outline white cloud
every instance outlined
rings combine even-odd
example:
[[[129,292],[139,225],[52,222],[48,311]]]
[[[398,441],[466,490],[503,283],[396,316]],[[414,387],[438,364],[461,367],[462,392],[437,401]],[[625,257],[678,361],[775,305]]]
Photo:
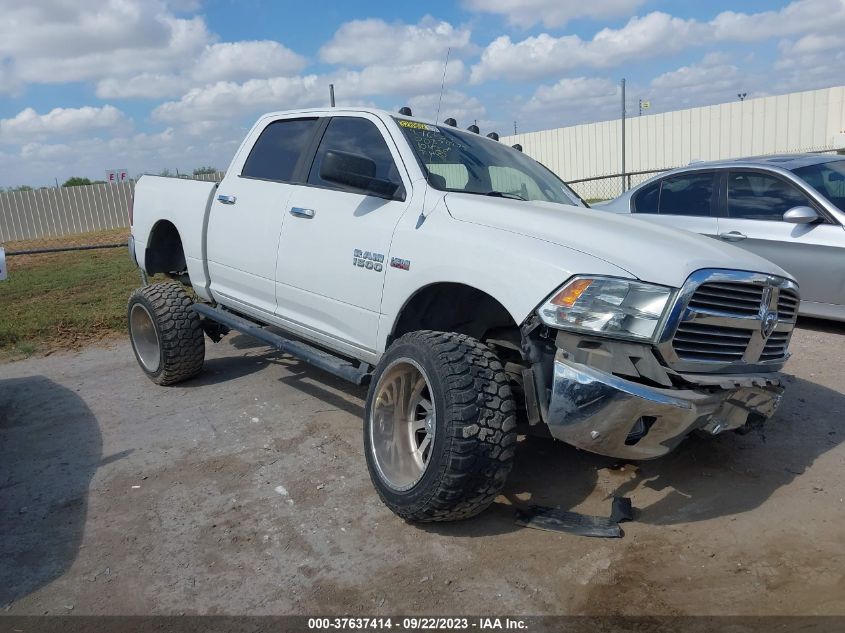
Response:
[[[590,77],[563,78],[552,85],[540,85],[533,94],[521,107],[519,117],[525,128],[540,129],[544,127],[557,127],[590,121],[617,118],[620,106],[619,86],[609,79]]]
[[[759,41],[765,39],[790,36],[803,33],[808,33],[845,28],[845,0],[797,0],[778,10],[749,14],[727,11],[720,14],[710,22],[714,39],[736,41]]]
[[[192,89],[177,101],[166,102],[153,110],[152,117],[157,121],[194,123],[212,120],[234,119],[240,116],[254,115],[269,110],[278,110],[328,105],[328,85],[334,83],[338,104],[345,105],[359,104],[366,97],[381,95],[411,95],[439,89],[443,75],[442,63],[432,61],[404,66],[370,66],[360,70],[346,70],[327,75],[312,75],[251,80],[242,83],[230,82],[219,82],[200,88]],[[462,62],[449,63],[445,85],[452,85],[465,78],[466,70]]]
[[[97,82],[96,95],[103,99],[130,98],[158,99],[183,95],[191,89],[222,81],[242,81],[280,76],[291,76],[301,71],[307,62],[304,58],[276,41],[242,41],[209,45],[196,57],[191,59],[179,73],[142,73],[128,77],[110,77]]]
[[[447,22],[435,20],[428,15],[416,25],[397,23],[390,24],[380,19],[355,20],[344,24],[337,30],[332,39],[320,49],[320,58],[327,63],[348,66],[366,66],[372,64],[383,64],[387,61],[396,65],[410,64],[431,59],[443,60],[449,47],[454,52],[469,47],[471,34],[469,30],[456,28]]]
[[[49,0],[27,3],[3,0],[0,5],[3,16],[0,26],[0,58],[4,58],[15,80],[22,83],[60,83],[168,71],[201,52],[212,38],[200,17],[186,19],[175,17],[164,3],[156,0],[104,0],[93,11],[90,3],[80,0]]]
[[[330,82],[334,83],[336,92],[341,98],[346,97],[358,98],[381,95],[413,95],[439,89],[444,78],[442,62],[433,60],[406,65],[375,65],[352,71],[343,71],[325,77],[325,86]],[[450,86],[462,81],[466,75],[466,68],[461,60],[452,60],[448,65],[445,76],[445,85]]]
[[[327,92],[320,91],[318,96],[317,75],[309,75],[302,77],[283,77],[248,81],[243,83],[227,82],[217,82],[206,87],[192,89],[177,101],[166,102],[155,108],[152,113],[153,118],[158,121],[187,123],[203,121],[232,119],[249,114],[269,110],[278,110],[314,106],[327,101]]]
[[[487,110],[480,100],[457,90],[448,90],[443,94],[439,117],[437,116],[438,104],[440,100],[439,91],[415,96],[408,100],[407,105],[411,107],[415,116],[433,121],[437,118],[439,123],[450,117],[456,119],[459,125],[465,127],[475,120],[483,120],[487,115]]]
[[[726,101],[731,100],[739,89],[744,88],[747,81],[736,65],[729,63],[727,55],[715,53],[706,55],[700,63],[686,66],[662,74],[653,79],[650,84],[651,93],[660,95],[660,109],[664,111],[699,104],[704,96],[717,97],[717,100]],[[718,99],[717,95],[723,95],[723,99]]]
[[[652,12],[643,17],[633,17],[622,29],[602,29],[589,42],[575,35],[556,37],[546,34],[530,37],[515,43],[507,36],[502,36],[493,41],[483,52],[480,62],[472,68],[472,81],[476,83],[499,78],[522,80],[554,75],[584,66],[599,68],[613,67],[625,61],[675,52],[689,45],[690,40],[698,36],[699,29],[694,20],[686,20],[660,12]]]
[[[275,41],[246,41],[215,44],[207,47],[189,74],[197,81],[203,82],[224,81],[240,81],[249,79],[291,75],[300,71],[306,66],[306,59]]]
[[[29,143],[39,140],[93,133],[123,130],[130,126],[130,122],[122,112],[113,106],[107,105],[102,107],[56,108],[45,114],[38,114],[33,108],[25,108],[14,117],[0,120],[0,144],[18,144]]]
[[[814,34],[806,35],[796,40],[785,40],[780,43],[780,56],[774,67],[777,72],[775,85],[779,91],[804,90],[829,86],[832,78],[840,76],[845,59],[845,36],[838,32],[834,34]]]
[[[507,36],[498,37],[483,51],[480,62],[472,67],[472,81],[478,83],[494,79],[524,80],[550,76],[581,67],[604,68],[617,66],[624,62],[669,54],[688,48],[721,42],[749,42],[801,34],[838,33],[845,28],[845,0],[797,0],[777,11],[768,11],[751,14],[729,11],[721,13],[709,22],[678,18],[662,12],[652,12],[642,17],[635,17],[619,29],[604,28],[588,41],[574,35],[554,36],[543,34],[514,42]]]
[[[529,27],[539,22],[549,28],[560,27],[572,20],[581,18],[596,19],[611,18],[630,14],[646,0],[606,0],[594,2],[585,2],[581,0],[465,0],[464,5],[469,10],[492,13],[506,16],[510,24],[522,27]]]

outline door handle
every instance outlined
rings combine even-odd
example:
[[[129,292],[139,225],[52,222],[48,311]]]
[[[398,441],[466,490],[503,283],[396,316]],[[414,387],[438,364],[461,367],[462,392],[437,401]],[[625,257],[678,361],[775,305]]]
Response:
[[[217,200],[223,204],[232,205],[236,203],[236,196],[230,195],[225,195],[221,194],[217,196]]]
[[[745,240],[747,237],[746,235],[740,232],[736,231],[729,231],[731,232],[720,233],[719,236],[720,239],[733,242]]]
[[[310,219],[315,216],[315,210],[311,209],[299,207],[292,207],[290,210],[290,214],[296,217]]]

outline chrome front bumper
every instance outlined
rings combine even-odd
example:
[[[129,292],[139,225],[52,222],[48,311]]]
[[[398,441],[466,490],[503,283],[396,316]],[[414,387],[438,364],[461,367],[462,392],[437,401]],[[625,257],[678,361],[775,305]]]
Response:
[[[703,391],[652,388],[567,360],[559,350],[555,358],[553,386],[547,421],[552,437],[588,451],[617,458],[641,460],[655,458],[670,452],[692,431],[700,430],[714,434],[742,427],[751,412],[767,418],[773,414],[780,401],[783,390],[776,379],[766,379],[767,386],[742,386],[731,388],[710,388],[710,393]]]

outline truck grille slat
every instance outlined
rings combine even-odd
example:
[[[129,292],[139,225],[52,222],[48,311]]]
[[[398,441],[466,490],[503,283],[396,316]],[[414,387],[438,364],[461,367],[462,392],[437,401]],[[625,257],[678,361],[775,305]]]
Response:
[[[794,323],[800,302],[798,295],[788,283],[769,277],[749,275],[746,282],[742,273],[727,273],[739,280],[704,281],[693,290],[683,310],[671,341],[671,348],[678,360],[689,364],[716,363],[725,368],[735,364],[776,363],[786,360],[791,331],[783,331],[783,322]],[[764,334],[764,318],[768,318],[769,328]],[[772,324],[772,314],[777,312],[777,320]],[[710,323],[701,323],[706,316]],[[778,331],[770,332],[779,323]]]

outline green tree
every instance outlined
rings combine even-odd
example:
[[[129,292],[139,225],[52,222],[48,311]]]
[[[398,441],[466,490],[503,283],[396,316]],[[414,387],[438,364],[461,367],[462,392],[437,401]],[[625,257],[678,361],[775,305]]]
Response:
[[[203,175],[216,174],[218,170],[214,167],[210,166],[202,166],[193,170],[193,175],[196,176]]]
[[[90,180],[91,179],[79,177],[71,177],[63,183],[62,187],[70,187],[88,185],[92,184]]]

